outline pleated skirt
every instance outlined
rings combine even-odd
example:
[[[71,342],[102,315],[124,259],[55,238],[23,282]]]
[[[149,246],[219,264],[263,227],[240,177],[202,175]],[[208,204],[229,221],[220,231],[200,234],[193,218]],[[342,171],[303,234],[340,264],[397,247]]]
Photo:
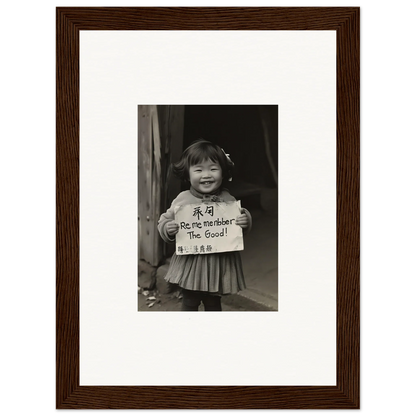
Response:
[[[165,281],[178,285],[184,289],[214,293],[222,295],[230,294],[234,294],[246,288],[243,271],[240,253],[236,251],[231,252],[207,254],[187,255],[179,255],[173,254],[171,260],[169,269],[165,277]]]

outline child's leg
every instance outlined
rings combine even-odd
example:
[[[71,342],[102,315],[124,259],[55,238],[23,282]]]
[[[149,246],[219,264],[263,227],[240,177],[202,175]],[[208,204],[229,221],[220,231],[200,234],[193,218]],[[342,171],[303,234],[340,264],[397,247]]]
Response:
[[[182,290],[182,306],[181,310],[184,311],[198,311],[198,308],[201,302],[201,296],[200,292],[183,289]]]
[[[202,297],[202,301],[204,305],[205,311],[222,311],[221,302],[221,296],[209,294],[206,294]]]

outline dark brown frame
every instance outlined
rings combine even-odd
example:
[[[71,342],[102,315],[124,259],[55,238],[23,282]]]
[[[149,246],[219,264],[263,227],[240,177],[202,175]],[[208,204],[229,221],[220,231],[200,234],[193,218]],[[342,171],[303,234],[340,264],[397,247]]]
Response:
[[[360,404],[359,375],[360,366],[359,347],[359,282],[360,260],[359,189],[360,148],[359,144],[360,112],[360,8],[269,8],[57,8],[56,13],[56,181],[56,339],[56,407],[60,409],[125,409],[129,408],[238,409],[287,408],[330,409],[358,409]],[[337,34],[337,382],[336,386],[79,386],[79,34],[79,30],[335,30]]]

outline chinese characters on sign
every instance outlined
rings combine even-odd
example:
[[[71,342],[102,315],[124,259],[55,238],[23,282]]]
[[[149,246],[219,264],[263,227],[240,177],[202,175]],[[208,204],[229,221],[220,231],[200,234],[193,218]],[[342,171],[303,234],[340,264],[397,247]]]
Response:
[[[235,224],[237,216],[240,215],[241,209],[240,201],[234,202],[215,202],[207,204],[192,204],[180,206],[175,208],[175,220],[179,225],[179,231],[176,237],[176,255],[202,254],[206,254],[218,252],[235,251],[244,250],[243,241],[242,228]]]
[[[180,245],[177,248],[179,254],[190,254],[189,251],[193,249],[193,254],[204,253],[210,253],[214,250],[213,249],[211,245],[206,245],[208,246],[202,245],[200,246],[196,245],[191,247]]]
[[[199,221],[201,216],[205,215],[202,213],[201,206],[199,205],[194,208],[193,216],[195,217],[196,215]],[[205,213],[212,216],[214,215],[214,206],[212,205],[206,205]]]

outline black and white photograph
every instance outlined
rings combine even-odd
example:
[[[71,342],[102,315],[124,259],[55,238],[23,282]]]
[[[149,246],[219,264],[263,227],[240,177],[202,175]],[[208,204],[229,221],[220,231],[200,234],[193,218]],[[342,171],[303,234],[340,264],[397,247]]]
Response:
[[[138,105],[138,237],[139,241],[138,288],[138,311],[278,311],[278,105]]]

